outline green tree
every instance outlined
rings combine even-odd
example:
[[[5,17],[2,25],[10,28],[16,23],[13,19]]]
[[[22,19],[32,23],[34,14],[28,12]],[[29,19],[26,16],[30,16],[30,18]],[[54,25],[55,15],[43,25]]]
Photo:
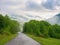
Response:
[[[20,24],[16,21],[9,18],[9,16],[5,15],[4,17],[1,13],[0,16],[0,34],[14,34],[18,32],[19,30],[20,32]]]

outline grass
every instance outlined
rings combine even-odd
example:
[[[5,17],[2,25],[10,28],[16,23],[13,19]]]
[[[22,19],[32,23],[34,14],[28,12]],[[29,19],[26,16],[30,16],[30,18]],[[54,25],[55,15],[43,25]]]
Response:
[[[27,34],[27,35],[38,42],[42,45],[60,45],[60,39],[48,38],[44,38],[35,36],[31,34]]]
[[[13,34],[8,36],[3,34],[4,35],[0,35],[0,45],[3,45],[15,37],[16,37],[17,34]]]

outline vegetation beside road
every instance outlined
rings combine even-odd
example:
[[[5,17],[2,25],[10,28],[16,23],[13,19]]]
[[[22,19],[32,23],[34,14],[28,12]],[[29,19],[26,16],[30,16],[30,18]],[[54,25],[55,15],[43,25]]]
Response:
[[[29,36],[37,41],[43,45],[60,45],[60,25],[56,24],[52,25],[49,23],[45,21],[42,21],[32,20],[30,21],[25,23],[23,29],[23,33],[25,33]]]
[[[33,34],[40,37],[49,38],[49,37],[54,38],[60,39],[60,25],[56,24],[52,25],[49,23],[45,21],[40,21],[32,20],[30,21],[25,23],[23,28],[23,32],[29,34]]]
[[[13,34],[8,36],[3,34],[4,35],[0,35],[0,45],[3,45],[11,40],[17,36],[17,34]]]
[[[42,45],[60,45],[60,39],[50,38],[48,38],[38,37],[32,34],[27,34],[27,35],[38,42]]]
[[[5,15],[4,17],[1,13],[0,16],[0,45],[4,45],[4,43],[9,41],[10,40],[15,37],[20,30],[20,26],[18,22],[17,21],[10,18],[8,17],[10,16]]]

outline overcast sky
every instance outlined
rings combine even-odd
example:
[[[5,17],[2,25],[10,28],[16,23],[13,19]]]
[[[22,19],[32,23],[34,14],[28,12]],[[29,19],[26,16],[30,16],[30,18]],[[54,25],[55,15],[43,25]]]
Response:
[[[36,15],[40,16],[44,18],[48,18],[53,16],[58,13],[60,13],[60,0],[0,0],[0,13],[4,14],[8,14],[13,15],[13,14],[18,15],[31,15],[35,16]]]

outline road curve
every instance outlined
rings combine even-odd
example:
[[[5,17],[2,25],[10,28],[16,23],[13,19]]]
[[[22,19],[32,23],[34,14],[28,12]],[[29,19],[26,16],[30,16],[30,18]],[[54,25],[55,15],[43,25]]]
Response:
[[[26,35],[22,33],[19,33],[18,36],[9,42],[4,45],[40,45],[40,44],[31,38]]]

